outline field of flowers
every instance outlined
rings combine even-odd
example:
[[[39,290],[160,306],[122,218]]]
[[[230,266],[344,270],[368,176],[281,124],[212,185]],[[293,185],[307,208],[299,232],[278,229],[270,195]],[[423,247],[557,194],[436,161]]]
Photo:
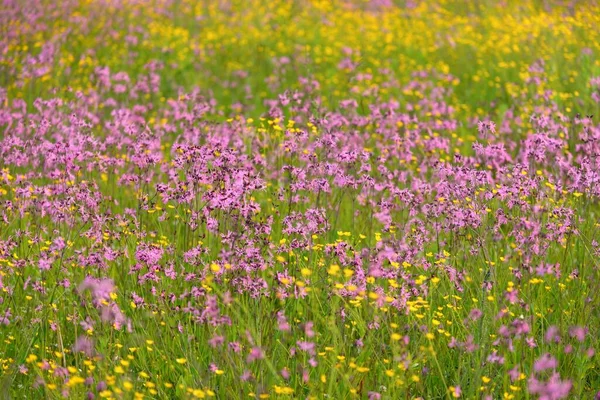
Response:
[[[0,19],[0,399],[455,399],[600,399],[600,41],[600,7],[595,1],[331,0],[1,0]]]

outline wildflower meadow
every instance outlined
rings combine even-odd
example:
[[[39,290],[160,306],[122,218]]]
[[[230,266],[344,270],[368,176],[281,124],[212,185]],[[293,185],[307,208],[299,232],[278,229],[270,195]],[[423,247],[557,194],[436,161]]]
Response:
[[[600,4],[593,0],[271,0],[0,0],[0,399],[422,399],[600,399]]]

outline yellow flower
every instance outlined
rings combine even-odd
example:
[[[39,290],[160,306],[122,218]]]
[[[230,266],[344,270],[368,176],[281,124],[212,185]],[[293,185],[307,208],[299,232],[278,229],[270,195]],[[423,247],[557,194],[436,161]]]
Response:
[[[39,358],[36,355],[32,354],[30,354],[26,359],[25,361],[28,363],[32,363],[34,362]]]
[[[71,376],[68,381],[67,386],[71,387],[75,386],[79,384],[83,384],[85,381],[85,379],[79,376]]]
[[[329,275],[335,276],[336,275],[339,273],[340,269],[339,265],[336,264],[332,264],[327,271]]]

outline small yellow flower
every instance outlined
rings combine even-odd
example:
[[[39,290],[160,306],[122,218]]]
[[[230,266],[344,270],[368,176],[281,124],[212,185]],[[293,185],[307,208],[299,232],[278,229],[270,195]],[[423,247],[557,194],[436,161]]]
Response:
[[[340,269],[339,265],[333,264],[332,264],[327,271],[329,275],[333,275],[334,276],[338,274],[340,270]]]
[[[71,376],[67,384],[67,386],[71,387],[75,386],[79,384],[83,384],[85,381],[85,379],[79,376]]]

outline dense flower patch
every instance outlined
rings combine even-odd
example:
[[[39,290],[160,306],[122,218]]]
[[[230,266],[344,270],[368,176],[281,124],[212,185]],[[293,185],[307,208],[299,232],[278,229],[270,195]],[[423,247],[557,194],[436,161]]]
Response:
[[[0,235],[0,395],[16,398],[365,398],[370,399],[433,398],[539,399],[594,398],[599,390],[600,222],[600,107],[600,9],[593,3],[518,2],[486,6],[482,2],[424,1],[66,1],[57,6],[46,1],[6,1],[0,7]]]

